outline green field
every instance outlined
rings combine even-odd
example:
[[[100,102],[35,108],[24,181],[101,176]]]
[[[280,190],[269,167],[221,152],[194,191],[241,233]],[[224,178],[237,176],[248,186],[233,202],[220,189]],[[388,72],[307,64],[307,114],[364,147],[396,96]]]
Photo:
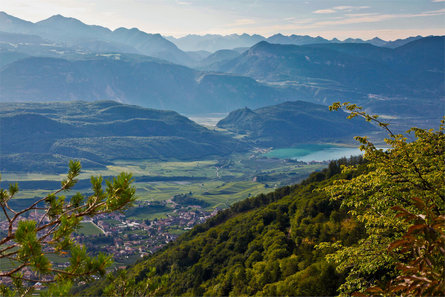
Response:
[[[92,175],[115,176],[121,172],[131,172],[135,178],[136,195],[138,200],[145,201],[162,201],[170,199],[175,195],[191,193],[194,198],[203,200],[211,205],[207,209],[220,208],[225,208],[237,201],[262,193],[270,192],[277,187],[295,183],[303,179],[311,172],[325,168],[322,164],[303,165],[287,160],[262,158],[260,151],[242,155],[232,155],[226,158],[184,162],[170,161],[165,162],[148,160],[138,161],[116,161],[104,170],[83,170],[79,178],[80,182],[70,193],[66,193],[67,197],[75,192],[90,193],[89,180]],[[25,173],[21,174],[6,174],[2,176],[2,180],[18,181],[20,189],[17,198],[36,198],[43,197],[49,193],[51,188],[57,189],[59,181],[63,179],[63,175],[53,175]],[[170,211],[164,209],[157,212],[149,211],[144,213],[140,211],[130,217],[137,219],[153,219],[157,217],[163,217]],[[90,223],[85,223],[78,233],[85,234],[100,234],[100,230]]]
[[[260,183],[247,181],[245,182],[241,182],[223,183],[208,190],[201,193],[197,193],[194,197],[201,199],[213,205],[213,207],[225,208],[229,206],[233,203],[261,193],[271,192],[272,188],[266,189],[264,185]]]
[[[77,233],[85,235],[100,235],[104,234],[102,230],[95,224],[91,222],[81,222],[80,224],[80,228],[75,232]]]

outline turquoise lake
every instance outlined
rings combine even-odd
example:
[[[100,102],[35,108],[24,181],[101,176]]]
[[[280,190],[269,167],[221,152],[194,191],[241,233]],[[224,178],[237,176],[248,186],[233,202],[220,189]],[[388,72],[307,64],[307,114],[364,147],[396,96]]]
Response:
[[[273,149],[269,152],[264,154],[263,156],[271,158],[290,159],[294,159],[300,161],[306,162],[317,161],[317,162],[333,160],[338,159],[343,157],[347,157],[360,155],[363,153],[356,147],[348,147],[338,146],[326,144],[306,144],[288,148]]]

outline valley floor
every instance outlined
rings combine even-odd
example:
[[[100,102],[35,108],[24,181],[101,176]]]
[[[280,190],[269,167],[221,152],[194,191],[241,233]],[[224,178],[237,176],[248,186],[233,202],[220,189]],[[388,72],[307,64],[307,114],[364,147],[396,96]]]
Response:
[[[85,222],[75,235],[77,240],[85,244],[88,250],[94,254],[101,251],[114,255],[115,267],[125,266],[150,253],[154,252],[186,231],[236,202],[263,193],[268,193],[281,186],[297,183],[316,170],[320,170],[326,166],[324,162],[309,164],[288,159],[264,158],[262,149],[248,154],[233,155],[224,159],[214,159],[184,162],[172,161],[116,161],[105,170],[84,170],[74,191],[89,193],[89,179],[92,175],[115,176],[121,171],[132,172],[135,179],[137,199],[136,205],[124,214],[115,214],[95,217],[91,222]],[[63,175],[54,175],[31,173],[8,173],[1,176],[7,182],[18,182],[21,189],[14,202],[19,207],[56,189]],[[5,231],[0,225],[0,233]],[[62,260],[59,265],[64,265]]]

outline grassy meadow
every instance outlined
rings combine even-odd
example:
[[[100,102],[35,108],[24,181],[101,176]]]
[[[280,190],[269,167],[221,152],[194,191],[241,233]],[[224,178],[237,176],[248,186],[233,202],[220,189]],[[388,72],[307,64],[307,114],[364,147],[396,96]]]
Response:
[[[79,177],[79,182],[72,192],[65,193],[68,197],[75,192],[89,193],[90,177],[100,175],[105,178],[115,176],[122,172],[131,172],[136,180],[134,184],[137,190],[137,199],[141,201],[163,201],[171,199],[174,195],[191,193],[194,198],[206,201],[210,205],[207,209],[220,208],[225,208],[237,201],[262,193],[267,193],[282,185],[296,183],[315,170],[321,169],[326,166],[322,164],[303,165],[287,160],[260,157],[254,153],[233,155],[224,159],[213,159],[196,161],[180,162],[175,160],[167,161],[155,161],[151,160],[135,161],[128,161],[118,160],[102,170],[83,170]],[[45,196],[60,185],[60,181],[64,178],[64,174],[11,173],[7,173],[2,176],[2,186],[6,187],[8,182],[18,182],[20,191],[16,196],[18,207],[30,199],[35,199]],[[169,212],[161,209],[157,212],[150,211],[132,216],[137,219],[151,219],[163,217]],[[96,234],[101,230],[94,230],[94,226],[84,223],[81,232],[87,234]],[[23,199],[23,203],[19,201]]]

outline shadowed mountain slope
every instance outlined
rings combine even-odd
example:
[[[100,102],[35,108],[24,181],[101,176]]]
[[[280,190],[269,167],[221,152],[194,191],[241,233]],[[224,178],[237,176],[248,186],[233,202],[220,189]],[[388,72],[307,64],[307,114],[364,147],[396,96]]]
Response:
[[[3,67],[0,71],[0,100],[5,102],[16,101],[31,101],[112,100],[153,108],[174,110],[182,113],[195,114],[207,112],[228,112],[244,106],[257,107],[293,99],[296,95],[296,91],[268,86],[257,82],[251,78],[228,74],[201,72],[182,66],[171,64],[141,56],[116,55],[105,57],[92,57],[81,60],[69,60],[50,58],[28,58],[13,62]]]
[[[445,66],[444,59],[444,51],[445,37],[428,37],[417,40],[395,49],[380,48],[367,44],[330,44],[299,46],[271,44],[263,41],[254,46],[240,56],[221,65],[218,70],[252,77],[256,79],[270,81],[291,81],[302,83],[309,81],[325,80],[324,85],[333,89],[338,88],[353,90],[358,90],[363,93],[393,96],[444,96],[444,83],[443,78]]]
[[[232,112],[225,118],[218,122],[217,126],[239,134],[247,134],[246,139],[263,146],[282,147],[291,146],[299,143],[324,141],[335,142],[340,142],[346,140],[350,140],[352,136],[360,135],[374,131],[374,127],[366,123],[359,121],[351,121],[346,119],[346,115],[342,112],[330,112],[326,106],[300,101],[294,102],[287,102],[273,106],[269,106],[253,110],[246,108],[237,110]]]

